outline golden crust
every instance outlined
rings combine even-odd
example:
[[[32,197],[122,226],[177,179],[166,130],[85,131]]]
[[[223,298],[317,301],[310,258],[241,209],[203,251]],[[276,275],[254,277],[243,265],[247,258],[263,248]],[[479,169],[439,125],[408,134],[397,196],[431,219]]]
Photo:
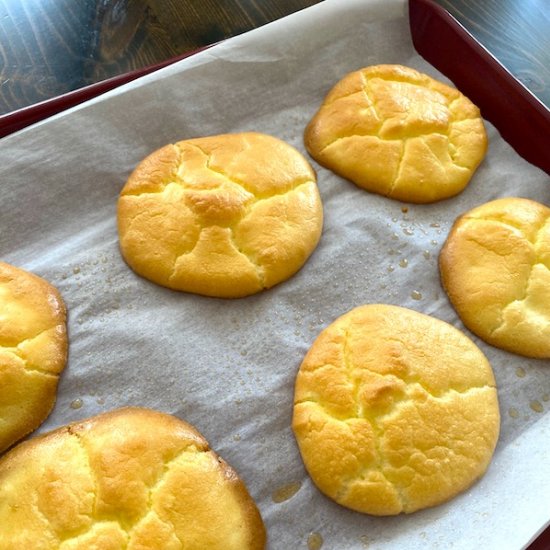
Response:
[[[325,494],[343,506],[371,515],[394,515],[403,512],[408,513],[444,502],[467,488],[484,473],[490,461],[498,438],[500,417],[493,373],[487,360],[470,339],[447,323],[411,310],[389,305],[366,305],[355,309],[338,319],[322,332],[306,355],[296,379],[293,428],[305,466],[317,487]]]
[[[118,203],[118,226],[123,257],[133,270],[154,282],[172,289],[219,297],[234,298],[253,294],[287,279],[300,269],[315,248],[321,235],[323,214],[314,171],[304,157],[291,146],[273,137],[257,133],[242,133],[191,139],[166,146],[150,155],[137,167],[122,190]]]
[[[43,436],[26,441],[13,449],[0,460],[0,538],[7,547],[70,550],[90,549],[167,550],[185,548],[191,550],[259,550],[265,547],[265,530],[258,509],[234,470],[212,451],[203,437],[190,425],[170,415],[142,408],[124,408],[68,425]]]
[[[67,354],[66,311],[65,306],[57,290],[46,281],[30,273],[0,261],[0,453],[40,425],[49,414],[55,402],[59,376],[65,366]]]
[[[320,164],[369,191],[406,202],[429,203],[454,196],[463,190],[486,153],[487,141],[485,129],[478,109],[459,91],[412,69],[397,65],[378,65],[364,68],[345,76],[330,92],[306,129],[304,137],[307,150]]]
[[[440,253],[439,264],[442,283],[453,305],[466,327],[488,343],[511,352],[534,358],[550,358],[550,209],[542,204],[524,198],[503,198],[482,205],[464,214],[456,220]]]

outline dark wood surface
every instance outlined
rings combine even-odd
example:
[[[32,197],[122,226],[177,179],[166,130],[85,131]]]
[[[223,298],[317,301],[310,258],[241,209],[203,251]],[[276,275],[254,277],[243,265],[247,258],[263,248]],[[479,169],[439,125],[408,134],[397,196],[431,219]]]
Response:
[[[317,0],[0,0],[0,114],[4,114],[101,80],[154,64],[251,29],[317,3]],[[550,0],[434,0],[449,11],[494,55],[542,101],[550,107]]]
[[[434,0],[446,9],[519,80],[550,109],[550,0]]]
[[[158,63],[181,54],[244,32],[309,6],[316,4],[317,0],[19,0],[0,0],[0,114],[9,112],[110,77]]]

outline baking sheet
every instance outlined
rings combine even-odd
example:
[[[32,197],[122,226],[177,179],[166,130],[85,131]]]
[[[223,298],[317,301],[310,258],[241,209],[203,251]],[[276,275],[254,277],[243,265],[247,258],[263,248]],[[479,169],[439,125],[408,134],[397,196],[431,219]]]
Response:
[[[315,164],[325,215],[323,236],[317,249],[299,274],[269,291],[240,300],[220,300],[169,291],[136,276],[119,257],[116,227],[116,199],[130,171],[147,153],[171,141],[210,134],[253,130],[275,135],[305,153],[301,133],[326,93],[344,74],[370,64],[400,62],[445,80],[416,54],[412,46],[404,0],[328,0],[313,7],[229,41],[0,141],[0,259],[41,275],[59,288],[69,308],[70,362],[61,379],[56,407],[39,432],[124,405],[147,406],[177,415],[198,427],[213,447],[238,471],[258,504],[267,527],[271,549],[312,548],[321,541],[326,549],[477,548],[520,549],[526,544],[550,519],[550,477],[548,473],[550,362],[526,359],[492,348],[469,334],[491,360],[498,384],[502,421],[501,436],[491,467],[481,481],[449,503],[407,516],[375,518],[345,510],[319,494],[306,475],[290,428],[294,378],[305,353],[323,327],[357,305],[380,302],[401,305],[438,317],[465,331],[439,284],[436,258],[454,219],[467,209],[500,196],[522,196],[550,204],[549,176],[520,158],[488,124],[489,154],[466,190],[459,197],[429,206],[406,205],[363,191]]]

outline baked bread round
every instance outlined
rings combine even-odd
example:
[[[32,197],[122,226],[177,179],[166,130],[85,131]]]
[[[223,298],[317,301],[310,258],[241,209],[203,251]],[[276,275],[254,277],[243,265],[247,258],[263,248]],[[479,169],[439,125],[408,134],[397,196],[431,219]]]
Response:
[[[415,203],[429,203],[454,196],[463,190],[486,153],[487,139],[485,129],[477,107],[459,91],[413,69],[398,65],[378,65],[367,67],[347,75],[331,90],[305,130],[305,145],[311,156],[322,165],[367,190],[398,200]]]
[[[466,327],[488,343],[505,350],[529,357],[540,358],[550,358],[550,208],[537,202],[522,198],[503,198],[486,203],[465,213],[456,220],[440,253],[439,264],[442,283],[452,304]]]
[[[55,403],[59,376],[66,364],[67,353],[66,308],[60,295],[54,287],[40,277],[6,263],[0,262],[0,453],[36,428],[46,419]]]
[[[124,408],[74,423],[20,444],[0,459],[0,539],[6,548],[32,548],[64,550],[104,549],[193,550],[253,550],[265,548],[265,530],[258,509],[234,470],[210,449],[204,438],[190,425],[172,416],[144,408]]]
[[[322,207],[314,172],[307,160],[295,149],[279,139],[261,133],[241,133],[220,135],[181,141],[156,151],[139,164],[122,190],[118,204],[118,222],[121,250],[124,258],[133,270],[151,281],[170,288],[214,297],[235,298],[257,293],[287,279],[300,269],[318,244],[322,228]]]
[[[471,340],[452,326],[440,320],[401,307],[375,304],[356,308],[336,320],[320,334],[303,361],[296,379],[293,428],[305,466],[313,481],[323,493],[340,504],[357,511],[378,516],[412,512],[444,502],[467,488],[484,473],[490,461],[498,438],[500,417],[493,373],[487,359]]]

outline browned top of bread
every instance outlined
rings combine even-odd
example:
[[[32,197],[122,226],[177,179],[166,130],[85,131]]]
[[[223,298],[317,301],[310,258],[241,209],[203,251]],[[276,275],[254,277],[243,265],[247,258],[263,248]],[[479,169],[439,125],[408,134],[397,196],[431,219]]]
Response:
[[[257,550],[265,547],[265,532],[260,515],[245,487],[233,469],[211,450],[202,436],[190,425],[170,415],[142,408],[124,408],[72,424],[20,444],[0,459],[0,538],[5,548],[54,549],[64,550],[115,549]]]
[[[212,296],[233,298],[253,294],[283,281],[299,270],[317,245],[322,229],[322,208],[313,169],[298,151],[284,142],[268,135],[256,133],[241,133],[192,139],[165,146],[148,157],[137,167],[122,190],[118,204],[118,222],[121,250],[126,261],[137,273],[157,283],[174,289]]]
[[[442,283],[452,303],[465,325],[488,343],[512,352],[534,358],[550,358],[550,208],[544,205],[528,199],[509,197],[489,202],[467,212],[456,220],[442,249],[439,260]]]
[[[67,354],[66,311],[63,301],[57,290],[46,281],[37,276],[8,264],[0,261],[0,452],[39,426],[47,416],[54,405],[59,375],[65,366]]]
[[[314,482],[322,492],[344,506],[372,515],[390,515],[408,513],[444,502],[467,488],[486,471],[499,435],[499,411],[493,373],[487,360],[471,340],[447,323],[411,310],[389,305],[366,305],[355,309],[336,320],[320,334],[303,361],[296,380],[293,427],[304,463]]]
[[[347,74],[329,93],[305,130],[305,145],[310,153],[319,163],[368,190],[391,198],[414,203],[427,203],[451,197],[463,190],[486,153],[487,139],[482,119],[476,106],[457,90],[413,69],[398,65],[375,65]]]

